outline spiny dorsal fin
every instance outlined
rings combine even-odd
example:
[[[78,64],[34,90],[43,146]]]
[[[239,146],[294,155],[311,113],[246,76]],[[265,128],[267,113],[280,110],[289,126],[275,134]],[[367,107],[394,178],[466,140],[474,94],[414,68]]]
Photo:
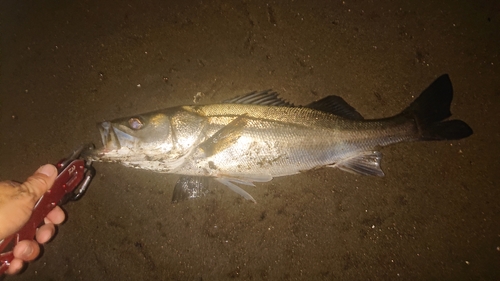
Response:
[[[364,119],[360,113],[359,113],[343,99],[340,96],[331,95],[324,98],[306,105],[305,107],[315,109],[326,113],[330,113],[338,116],[353,120],[362,120]]]
[[[278,97],[278,93],[275,92],[270,89],[263,91],[257,92],[255,91],[242,96],[239,96],[225,101],[222,103],[245,104],[265,105],[272,106],[293,106],[293,104],[286,101]]]
[[[364,119],[360,113],[359,113],[343,99],[338,96],[331,95],[309,104],[305,107],[340,116],[348,119],[357,120],[362,120]],[[223,102],[223,103],[244,104],[266,105],[271,106],[283,106],[292,107],[295,105],[280,98],[277,93],[270,89],[258,92],[255,91],[248,94],[230,99]]]

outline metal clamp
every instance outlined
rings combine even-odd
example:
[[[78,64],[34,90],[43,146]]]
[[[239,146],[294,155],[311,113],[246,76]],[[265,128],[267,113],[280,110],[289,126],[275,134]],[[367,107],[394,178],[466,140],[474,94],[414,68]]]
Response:
[[[94,145],[90,144],[80,147],[71,153],[68,157],[61,160],[55,165],[58,170],[58,175],[53,185],[36,203],[31,216],[27,223],[16,233],[0,241],[0,275],[4,273],[10,265],[10,263],[14,258],[13,249],[18,242],[22,240],[30,240],[34,239],[37,229],[42,223],[47,214],[58,205],[64,204],[68,201],[74,201],[80,199],[87,189],[95,173],[94,169],[91,165],[91,160],[86,160],[78,159],[84,151],[93,149]]]

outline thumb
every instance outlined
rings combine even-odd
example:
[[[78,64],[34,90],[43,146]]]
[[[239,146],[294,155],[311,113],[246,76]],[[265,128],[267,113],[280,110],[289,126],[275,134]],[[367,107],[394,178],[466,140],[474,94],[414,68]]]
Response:
[[[4,238],[20,229],[28,220],[32,212],[34,206],[37,201],[53,184],[57,175],[57,169],[52,165],[45,165],[40,168],[22,184],[14,184],[11,182],[0,182],[0,239]]]
[[[25,181],[22,185],[27,192],[32,196],[35,201],[39,199],[48,189],[50,189],[54,182],[57,175],[57,170],[54,165],[49,164],[45,164],[47,165],[42,166],[31,176]]]

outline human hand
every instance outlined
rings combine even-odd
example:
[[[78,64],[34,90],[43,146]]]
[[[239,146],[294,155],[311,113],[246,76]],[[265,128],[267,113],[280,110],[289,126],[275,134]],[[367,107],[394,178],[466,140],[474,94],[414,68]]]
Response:
[[[51,188],[57,176],[57,169],[52,165],[48,164],[41,167],[30,177],[22,184],[11,181],[0,182],[0,240],[5,238],[19,231],[28,221],[32,213],[35,204],[38,200],[47,190]],[[36,233],[36,242],[33,240],[24,240],[19,242],[13,249],[14,258],[6,272],[8,274],[14,274],[20,271],[24,261],[32,261],[40,254],[40,248],[38,243],[43,244],[50,240],[55,233],[55,228],[54,224],[59,224],[63,222],[65,218],[65,214],[60,207],[56,206],[44,219],[45,224],[40,227]]]

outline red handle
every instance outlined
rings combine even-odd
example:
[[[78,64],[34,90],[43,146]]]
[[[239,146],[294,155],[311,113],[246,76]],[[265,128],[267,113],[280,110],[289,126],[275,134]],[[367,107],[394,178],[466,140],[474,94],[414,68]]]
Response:
[[[39,199],[34,208],[31,216],[27,223],[16,233],[6,238],[0,242],[0,276],[7,270],[14,257],[13,254],[13,248],[19,241],[26,240],[30,240],[34,239],[37,229],[42,223],[47,214],[58,205],[58,204],[65,195],[73,191],[81,182],[84,176],[85,164],[83,160],[79,159],[73,161],[62,170],[57,177],[52,187]]]

